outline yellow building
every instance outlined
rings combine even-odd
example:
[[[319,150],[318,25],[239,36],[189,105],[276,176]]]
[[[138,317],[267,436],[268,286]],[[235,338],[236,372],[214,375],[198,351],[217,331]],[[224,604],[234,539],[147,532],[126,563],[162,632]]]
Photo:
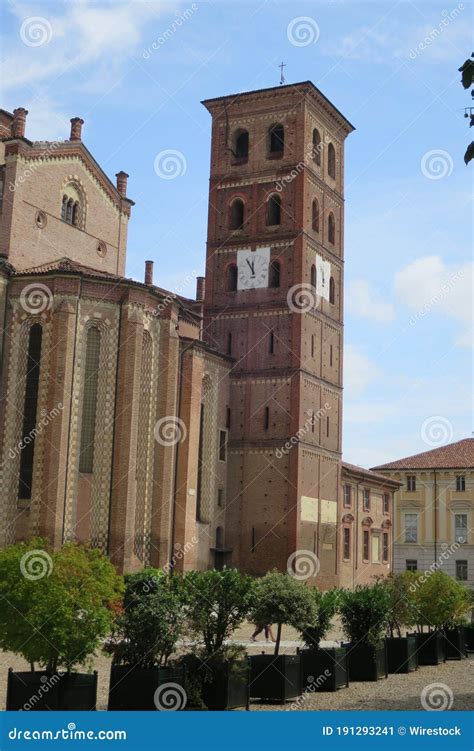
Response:
[[[394,571],[415,570],[424,571],[440,567],[453,577],[474,586],[474,437],[451,444],[375,467],[376,471],[400,482],[401,486],[395,497]]]

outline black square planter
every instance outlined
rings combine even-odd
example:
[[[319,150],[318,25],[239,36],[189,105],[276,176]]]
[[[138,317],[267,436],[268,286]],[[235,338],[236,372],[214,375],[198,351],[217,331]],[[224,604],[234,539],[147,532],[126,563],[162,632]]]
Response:
[[[244,707],[248,708],[249,700],[250,666],[248,660],[240,660],[233,663],[225,663],[218,667],[212,667],[212,677],[207,675],[203,684],[202,695],[204,703],[209,710],[214,710],[221,711]]]
[[[467,657],[467,649],[465,643],[465,630],[463,626],[458,626],[454,628],[445,630],[444,635],[445,639],[444,643],[445,651],[445,660],[460,660]]]
[[[250,656],[251,670],[250,697],[281,703],[295,699],[301,695],[301,668],[299,655],[267,655],[266,654]]]
[[[14,710],[35,711],[91,711],[96,709],[97,687],[97,672],[90,674],[71,673],[49,674],[43,671],[35,672],[14,672],[10,667],[8,675],[6,709],[10,711]]]
[[[444,635],[438,631],[432,631],[434,632],[422,633],[416,633],[417,645],[418,662],[420,666],[425,665],[438,665],[445,661],[445,642]]]
[[[467,652],[471,652],[474,651],[474,623],[469,623],[464,626],[465,642]]]
[[[108,711],[157,711],[159,703],[165,708],[176,708],[185,709],[186,703],[185,680],[185,671],[181,668],[155,668],[145,669],[133,666],[121,665],[111,665]],[[155,693],[159,687],[169,683],[174,685],[163,691],[160,697],[155,697]]]
[[[359,642],[361,643],[350,643],[346,645],[347,649],[347,656],[349,672],[349,681],[375,681],[388,676],[385,643],[381,642],[376,646]]]
[[[301,660],[301,665],[302,687],[303,691],[334,691],[347,686],[349,682],[347,662],[347,654],[345,646],[336,648],[302,649],[299,652]]]
[[[385,640],[387,655],[387,667],[388,673],[408,673],[418,669],[417,643],[416,635],[396,638],[388,638]]]

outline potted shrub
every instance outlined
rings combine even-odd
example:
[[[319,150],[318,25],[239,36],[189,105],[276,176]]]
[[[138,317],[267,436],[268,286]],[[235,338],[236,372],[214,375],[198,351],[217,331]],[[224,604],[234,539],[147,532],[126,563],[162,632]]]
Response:
[[[186,618],[191,633],[200,645],[199,660],[193,671],[194,688],[199,690],[204,705],[211,710],[226,710],[241,707],[248,707],[249,699],[249,664],[244,648],[225,643],[247,616],[251,603],[253,580],[234,569],[224,568],[220,570],[192,571],[185,576],[186,606]],[[183,661],[189,665],[192,658],[189,657]],[[196,688],[196,679],[199,684]]]
[[[75,666],[84,666],[106,636],[111,632],[115,616],[115,609],[121,598],[123,582],[108,559],[98,551],[70,543],[54,551],[46,541],[37,538],[27,542],[18,543],[0,551],[0,649],[23,656],[30,664],[30,672],[17,672],[10,670],[8,674],[7,710],[94,710],[96,705],[97,673],[75,672]]]
[[[343,629],[350,642],[347,646],[347,652],[350,681],[374,681],[387,676],[386,651],[383,636],[386,629],[390,604],[390,595],[383,584],[378,582],[371,586],[365,585],[359,585],[352,591],[346,591],[342,592],[340,611]]]
[[[458,625],[469,606],[469,595],[465,587],[443,571],[438,570],[421,574],[413,585],[415,596],[418,656],[420,665],[436,665],[445,660],[447,650],[450,658],[461,659],[464,653],[464,635]]]
[[[299,650],[301,661],[301,670],[303,690],[316,691],[334,691],[348,685],[347,655],[345,647],[321,648],[320,641],[324,639],[331,626],[331,621],[337,611],[340,597],[340,590],[334,589],[323,592],[315,588],[311,590],[314,601],[314,612],[312,622],[301,631],[302,640],[305,644],[305,649]]]
[[[169,577],[161,570],[148,568],[140,572],[126,576],[122,614],[118,618],[113,641],[107,645],[107,651],[113,655],[110,678],[108,710],[131,710],[184,709],[186,705],[183,670],[168,666],[169,659],[183,631],[184,602],[182,580],[178,577]]]
[[[251,656],[251,674],[250,697],[282,703],[300,696],[302,690],[301,681],[300,655],[279,655],[283,623],[289,625],[300,631],[313,620],[314,606],[311,590],[290,575],[272,571],[256,582],[254,589],[254,606],[252,610],[252,621],[256,623],[278,624],[275,646],[273,655],[264,654]]]
[[[412,587],[418,576],[413,572],[404,572],[396,575],[392,574],[382,582],[390,594],[390,605],[387,628],[388,635],[385,641],[387,654],[387,665],[388,673],[407,673],[418,669],[417,642],[415,634],[402,637],[401,628],[413,626],[416,621],[414,594]]]

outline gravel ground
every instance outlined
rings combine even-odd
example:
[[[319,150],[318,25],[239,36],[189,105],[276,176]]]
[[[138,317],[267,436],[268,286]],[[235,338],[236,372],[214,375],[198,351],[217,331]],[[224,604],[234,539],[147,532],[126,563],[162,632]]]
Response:
[[[474,654],[468,660],[456,661],[449,661],[440,666],[425,666],[412,673],[404,675],[391,675],[377,682],[356,682],[336,692],[308,692],[296,702],[283,705],[251,703],[251,711],[287,710],[422,710],[421,695],[424,689],[432,684],[442,684],[441,697],[447,696],[448,703],[452,692],[453,700],[451,710],[474,710],[473,676]],[[24,660],[9,653],[0,653],[0,710],[5,710],[7,673],[9,667],[18,670],[29,670],[29,666]],[[101,655],[94,658],[92,667],[98,671],[98,710],[106,710],[110,667],[110,658]],[[253,629],[252,624],[245,624],[234,633],[234,639],[244,644],[250,654],[262,652],[271,653],[273,645],[269,644],[260,636],[255,644],[248,641]],[[298,644],[298,634],[290,628],[284,628],[281,653],[294,653]],[[341,640],[342,635],[337,623],[335,627],[328,635],[328,641]]]

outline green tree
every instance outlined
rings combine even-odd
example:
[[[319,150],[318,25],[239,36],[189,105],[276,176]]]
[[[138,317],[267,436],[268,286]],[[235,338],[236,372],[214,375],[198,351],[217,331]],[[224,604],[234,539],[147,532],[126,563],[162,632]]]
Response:
[[[169,578],[162,570],[148,568],[140,572],[125,576],[125,591],[122,615],[118,618],[116,635],[120,638],[119,643],[114,642],[111,650],[114,654],[114,662],[146,668],[165,666],[183,632],[184,626],[184,591],[181,578],[177,576]]]
[[[310,589],[290,575],[273,571],[256,581],[254,591],[254,605],[251,616],[253,621],[258,624],[277,624],[277,635],[274,654],[278,656],[280,644],[283,623],[290,626],[301,632],[312,622],[315,616],[315,606],[313,597]]]
[[[101,641],[112,629],[123,588],[123,581],[111,563],[100,551],[70,543],[54,551],[47,541],[37,538],[10,546],[0,552],[0,648],[23,656],[34,670],[35,663],[52,673],[61,668],[71,671],[74,665],[83,665],[89,656],[95,652]]]
[[[208,656],[212,656],[223,647],[225,640],[230,638],[235,629],[239,626],[248,615],[252,600],[253,580],[235,569],[225,568],[221,570],[193,571],[186,574],[184,581],[187,602],[186,611],[187,618],[191,631],[204,645],[205,652]]]
[[[390,596],[390,606],[388,616],[388,628],[391,638],[396,630],[399,637],[401,636],[401,629],[404,627],[411,627],[415,625],[417,621],[417,614],[416,595],[417,583],[420,576],[418,572],[405,571],[397,574],[392,574],[382,581]]]
[[[373,585],[359,585],[352,591],[346,590],[342,592],[340,611],[343,630],[350,641],[354,643],[365,643],[375,646],[384,635],[388,621],[391,600],[390,595],[383,583],[378,582]]]
[[[314,607],[312,620],[301,632],[302,638],[308,648],[318,648],[320,641],[324,639],[328,632],[331,626],[331,621],[337,612],[340,602],[342,592],[338,589],[332,589],[323,592],[315,588],[310,590],[313,600]]]
[[[432,573],[423,574],[418,579],[415,596],[416,622],[421,631],[425,625],[429,630],[449,628],[462,623],[471,606],[471,596],[466,586],[457,581],[441,570],[437,570]]]

